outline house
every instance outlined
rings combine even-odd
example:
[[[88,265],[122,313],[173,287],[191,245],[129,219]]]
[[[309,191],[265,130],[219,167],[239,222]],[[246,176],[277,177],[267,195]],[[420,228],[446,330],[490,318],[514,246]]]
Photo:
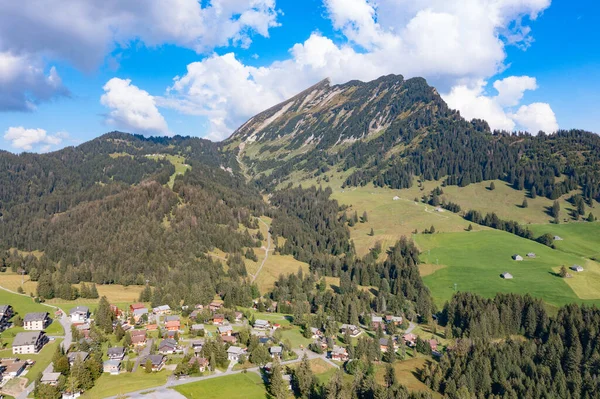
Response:
[[[524,260],[522,256],[517,254],[516,254],[512,256],[512,259],[515,261],[522,261]]]
[[[257,319],[252,327],[259,330],[264,330],[269,328],[270,327],[270,323],[269,322],[265,320]]]
[[[343,362],[348,360],[348,354],[346,348],[335,345],[334,346],[330,353],[330,358],[333,360],[339,361]]]
[[[108,360],[103,363],[103,372],[105,373],[109,373],[112,375],[119,375],[121,370],[121,360],[117,359],[110,359],[112,360]]]
[[[243,318],[243,313],[238,311],[236,311],[235,314],[235,321],[237,322],[241,322]]]
[[[156,324],[149,324],[145,326],[146,331],[154,331],[158,330],[158,325]]]
[[[563,238],[557,235],[556,235],[553,237],[554,241],[562,241],[563,239]]]
[[[283,348],[280,346],[273,346],[269,348],[269,351],[272,359],[278,358],[281,359],[283,351]]]
[[[427,341],[429,344],[432,350],[433,351],[437,351],[438,347],[438,343],[437,340],[433,339],[431,339]]]
[[[268,312],[273,313],[277,311],[277,307],[278,303],[277,301],[272,301],[271,305],[266,309],[267,311]]]
[[[352,338],[355,338],[359,336],[362,332],[357,326],[350,324],[342,324],[340,328],[341,333],[344,334],[346,333],[346,330],[349,330],[349,333]]]
[[[112,304],[110,306],[110,310],[117,318],[121,316],[123,313],[116,305]]]
[[[209,304],[209,308],[211,312],[215,312],[222,308],[223,306],[224,305],[220,302],[214,301]]]
[[[131,305],[130,305],[129,309],[132,314],[137,310],[142,309],[146,307],[143,303],[135,303]]]
[[[201,331],[205,329],[204,324],[193,324],[191,327],[191,331],[196,332]]]
[[[193,320],[196,320],[200,313],[200,311],[199,310],[195,310],[190,313],[189,318]]]
[[[35,332],[25,332],[17,333],[14,339],[12,344],[12,348],[13,354],[34,354],[39,352],[48,341],[48,337],[46,335],[43,331],[37,331]]]
[[[82,362],[85,362],[89,357],[89,353],[87,352],[71,352],[67,355],[69,362],[71,366],[78,360]]]
[[[402,323],[403,319],[401,316],[397,316],[387,315],[385,318],[386,323],[392,323],[395,325],[399,325]]]
[[[234,336],[224,336],[221,338],[224,343],[231,344],[236,344],[237,342],[237,338]]]
[[[188,364],[191,366],[197,364],[200,372],[205,372],[209,365],[209,363],[208,359],[202,357],[194,356],[189,360]]]
[[[417,337],[415,334],[409,333],[408,334],[404,334],[403,339],[406,345],[410,347],[414,347],[416,345]]]
[[[69,315],[73,323],[84,323],[88,321],[90,314],[89,308],[85,306],[77,306],[69,311]]]
[[[137,324],[143,316],[148,314],[149,313],[148,309],[144,307],[145,308],[139,308],[134,310],[132,314],[134,319]]]
[[[165,322],[174,321],[180,321],[180,316],[178,315],[167,315],[165,318]]]
[[[218,332],[220,336],[224,337],[225,336],[231,336],[233,331],[231,326],[227,325],[228,326],[219,326],[217,329]]]
[[[28,364],[24,361],[15,360],[5,363],[3,361],[2,365],[5,369],[3,375],[4,379],[11,379],[19,377],[25,369]]]
[[[38,312],[34,313],[30,313],[26,314],[23,320],[23,326],[25,330],[33,330],[40,331],[46,328],[50,324],[50,320],[48,312]]]
[[[371,324],[372,328],[376,330],[378,329],[380,325],[383,327],[383,319],[382,317],[373,315],[371,318]]]
[[[132,345],[137,346],[142,346],[146,345],[146,340],[147,340],[146,336],[146,332],[142,330],[134,330],[130,332]]]
[[[396,345],[394,341],[386,338],[380,338],[379,341],[380,349],[382,353],[388,352],[387,351],[388,349],[390,345],[391,345],[394,351],[396,350]]]
[[[54,386],[58,385],[60,375],[62,374],[53,372],[51,373],[43,373],[40,382],[41,384],[45,384],[49,385]]]
[[[0,322],[3,321],[7,321],[12,317],[14,313],[13,309],[11,305],[0,305]]]
[[[157,372],[162,370],[166,362],[166,356],[158,354],[159,355],[151,355],[147,356],[141,364],[145,365],[146,364],[149,359],[151,363],[151,365],[152,371]]]
[[[575,264],[571,266],[570,269],[576,272],[583,272],[584,270],[584,268],[582,266]]]
[[[179,320],[173,320],[171,321],[167,321],[165,324],[165,328],[169,331],[179,331],[181,326],[181,324]]]
[[[323,337],[323,334],[321,330],[317,328],[313,327],[310,328],[312,336],[311,334],[311,337],[314,339],[319,339]]]
[[[123,360],[125,356],[125,348],[123,347],[111,347],[113,348],[108,348],[107,353],[108,358],[111,360]]]
[[[177,346],[177,342],[175,340],[167,338],[167,339],[162,340],[158,347],[158,352],[163,355],[168,354],[173,354],[177,352],[178,350]]]
[[[504,279],[513,279],[512,273],[511,275],[509,272],[505,272],[501,274],[501,277]]]
[[[225,317],[223,314],[215,314],[213,317],[213,324],[218,325],[220,325],[224,323]]]
[[[191,342],[191,346],[192,350],[196,353],[198,353],[202,350],[204,343],[203,341],[193,341]]]
[[[169,314],[171,311],[171,309],[169,305],[163,305],[153,308],[153,313],[157,315],[162,315]]]
[[[231,346],[227,349],[228,359],[228,360],[236,362],[239,362],[240,358],[240,356],[244,355],[246,353],[244,349],[236,346]]]
[[[531,252],[527,254],[527,257],[530,258],[536,258],[536,254],[532,252]]]
[[[280,328],[282,326],[278,323],[274,323],[273,325],[272,323],[272,330],[274,331]]]

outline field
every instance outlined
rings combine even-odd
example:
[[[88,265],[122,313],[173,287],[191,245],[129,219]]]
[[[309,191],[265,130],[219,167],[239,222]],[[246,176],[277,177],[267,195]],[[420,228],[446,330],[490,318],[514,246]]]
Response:
[[[406,387],[411,391],[431,392],[425,384],[418,379],[416,372],[424,367],[429,360],[420,357],[394,363],[395,372],[398,382]],[[376,374],[376,381],[381,384],[384,384],[384,377],[385,369],[382,367],[378,367]],[[440,394],[433,393],[433,398],[440,398]]]
[[[266,399],[268,395],[262,379],[257,373],[242,373],[229,376],[211,379],[179,386],[174,389],[189,399],[219,399],[223,398],[232,399]]]
[[[153,155],[147,157],[154,159],[166,159],[173,164],[175,168],[175,172],[170,178],[168,185],[171,188],[173,188],[174,182],[177,175],[182,175],[192,166],[185,164],[185,157],[177,155],[172,155],[162,154],[160,155]]]
[[[424,263],[446,266],[423,278],[428,286],[438,307],[451,297],[456,286],[458,290],[474,292],[486,297],[492,297],[499,292],[512,292],[540,297],[550,304],[558,306],[574,302],[580,303],[593,298],[593,303],[600,304],[600,285],[580,284],[586,287],[586,292],[575,291],[571,288],[576,280],[587,278],[586,273],[581,273],[570,279],[562,279],[555,275],[556,267],[585,262],[581,257],[552,249],[537,243],[505,232],[489,230],[477,232],[447,233],[414,236],[422,252],[421,258]],[[511,259],[512,254],[524,255],[530,252],[537,253],[537,258],[516,262]],[[511,280],[505,280],[499,277],[502,272],[509,272],[515,277]]]
[[[560,241],[555,241],[555,245],[558,250],[586,257],[591,259],[600,258],[600,222],[591,223],[587,222],[581,222],[577,223],[561,224],[556,225],[554,224],[532,225],[528,227],[538,236],[547,233],[560,236],[564,240]]]
[[[23,317],[28,313],[35,312],[48,312],[52,319],[54,316],[54,308],[37,303],[35,303],[33,299],[27,296],[14,294],[0,288],[0,304],[8,304],[12,305],[16,313]],[[21,328],[15,327],[7,330],[2,333],[1,336],[5,344],[9,345],[17,332],[25,331]],[[45,331],[50,335],[60,335],[64,334],[63,329],[59,322],[53,322]]]
[[[319,382],[326,385],[331,378],[335,373],[337,369],[333,366],[322,359],[318,358],[309,361],[310,366],[313,373]],[[295,363],[288,366],[290,369],[294,369],[299,366],[300,363]]]
[[[141,367],[134,373],[123,373],[117,376],[113,376],[106,373],[102,374],[95,383],[94,387],[83,395],[82,398],[97,399],[108,397],[144,389],[148,389],[166,384],[169,372],[165,370],[157,373],[146,373]]]
[[[27,377],[29,384],[36,379],[39,374],[43,372],[50,363],[58,345],[62,342],[62,339],[58,339],[51,342],[44,346],[44,348],[37,354],[32,354],[26,355],[28,359],[32,359],[36,361],[36,363],[28,372]]]

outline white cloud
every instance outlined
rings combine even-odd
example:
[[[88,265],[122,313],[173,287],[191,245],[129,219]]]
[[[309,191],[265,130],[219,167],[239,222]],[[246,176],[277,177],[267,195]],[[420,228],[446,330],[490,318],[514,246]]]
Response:
[[[43,152],[49,151],[54,146],[59,145],[64,137],[63,132],[55,135],[48,135],[46,130],[38,128],[36,129],[27,129],[21,126],[18,127],[9,127],[5,132],[4,139],[10,141],[12,146],[13,147],[21,150],[30,151],[41,145],[39,149]]]
[[[231,54],[220,56],[214,55],[202,61],[189,64],[186,75],[177,78],[165,97],[158,100],[161,106],[167,106],[188,114],[207,115],[211,122],[210,138],[224,138],[248,118],[302,90],[321,79],[328,77],[336,84],[354,79],[369,80],[391,73],[401,74],[406,77],[423,76],[441,92],[449,93],[455,104],[463,113],[489,117],[492,125],[507,128],[515,127],[516,118],[508,115],[504,108],[517,106],[522,99],[523,91],[535,89],[535,79],[526,77],[504,80],[499,83],[497,98],[486,98],[482,90],[482,83],[507,68],[505,46],[509,44],[526,46],[531,41],[530,28],[522,23],[526,15],[530,21],[536,18],[551,4],[549,0],[323,0],[333,27],[344,35],[346,43],[338,44],[318,33],[313,33],[305,42],[295,44],[290,50],[290,57],[259,68],[244,65]]]
[[[35,82],[44,82],[44,71],[47,60],[59,60],[69,62],[79,69],[90,71],[99,66],[115,48],[125,48],[135,41],[139,41],[149,46],[172,44],[191,49],[199,53],[209,52],[216,47],[230,45],[248,46],[254,34],[268,37],[270,28],[278,25],[274,0],[213,0],[206,2],[195,0],[80,0],[68,2],[61,0],[40,0],[36,1],[0,1],[0,79],[2,79],[3,57],[18,57],[22,73],[13,73],[8,85],[9,90],[2,90],[0,97],[0,110],[31,109],[36,102],[48,100],[51,96],[49,81],[40,87]],[[118,59],[118,55],[109,59],[109,63]],[[52,68],[50,75],[58,76]]]
[[[511,131],[516,129],[528,131],[535,134],[540,130],[551,133],[557,130],[558,126],[555,115],[548,103],[536,103],[521,106],[514,114],[512,108],[520,103],[524,95],[525,91],[538,89],[536,79],[528,76],[511,76],[501,80],[497,80],[492,84],[498,93],[494,96],[486,95],[484,91],[487,82],[482,80],[471,86],[463,85],[454,86],[449,93],[441,95],[450,107],[460,110],[462,116],[469,120],[475,118],[483,119],[487,121],[492,129]]]
[[[46,101],[57,96],[65,96],[69,94],[67,89],[63,86],[62,81],[55,68],[51,67],[46,73],[41,65],[35,58],[22,55],[16,55],[9,52],[0,52],[0,110],[19,111],[30,111],[34,110],[39,102]]]
[[[101,104],[110,109],[110,111],[106,118],[106,122],[119,128],[132,131],[137,133],[170,135],[166,121],[156,107],[156,103],[154,97],[147,92],[131,84],[131,80],[127,79],[112,78],[105,84],[103,88],[105,92],[101,98]]]

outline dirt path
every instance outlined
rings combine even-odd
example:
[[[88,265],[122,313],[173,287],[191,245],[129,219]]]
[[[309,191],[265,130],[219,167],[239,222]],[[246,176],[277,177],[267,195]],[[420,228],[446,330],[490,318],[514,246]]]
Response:
[[[272,239],[269,226],[261,219],[259,217],[258,221],[267,227],[267,246],[265,249],[265,256],[260,266],[254,275],[252,275],[252,278],[251,283],[255,282],[256,279],[260,273],[269,256],[269,251],[271,251]]]

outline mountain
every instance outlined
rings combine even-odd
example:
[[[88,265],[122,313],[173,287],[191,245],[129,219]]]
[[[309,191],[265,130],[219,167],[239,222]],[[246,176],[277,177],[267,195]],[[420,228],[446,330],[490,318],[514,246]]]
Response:
[[[341,176],[348,186],[357,186],[372,183],[377,187],[408,188],[419,178],[426,180],[444,180],[445,184],[463,186],[487,180],[503,179],[518,189],[536,190],[537,194],[555,199],[581,185],[586,199],[600,198],[600,137],[592,133],[575,130],[533,136],[527,133],[491,132],[487,122],[479,120],[466,121],[458,111],[450,109],[437,92],[421,78],[405,79],[398,75],[389,75],[370,82],[353,81],[340,85],[332,85],[325,80],[284,102],[252,118],[238,129],[225,143],[226,148],[235,151],[259,188],[271,191],[300,179],[326,181],[333,175]]]

